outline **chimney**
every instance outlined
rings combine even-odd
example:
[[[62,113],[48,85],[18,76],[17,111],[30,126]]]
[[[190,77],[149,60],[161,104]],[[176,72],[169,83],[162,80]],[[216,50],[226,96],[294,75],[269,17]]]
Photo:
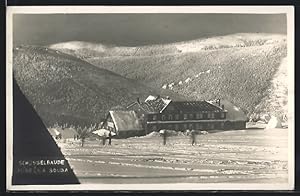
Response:
[[[221,106],[221,103],[219,98],[218,101],[218,105]]]
[[[224,110],[224,105],[222,103],[222,110]]]
[[[137,99],[137,103],[140,104],[139,96]]]

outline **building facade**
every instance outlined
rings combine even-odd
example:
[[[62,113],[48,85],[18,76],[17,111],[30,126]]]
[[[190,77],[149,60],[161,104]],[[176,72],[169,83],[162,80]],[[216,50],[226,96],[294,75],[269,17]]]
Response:
[[[146,133],[154,131],[158,131],[162,129],[166,129],[180,131],[195,129],[196,130],[217,130],[240,129],[245,129],[246,125],[246,120],[236,120],[227,118],[228,112],[221,103],[220,100],[214,103],[206,101],[173,101],[168,98],[163,98],[159,96],[149,96],[144,102],[136,101],[127,107],[135,111],[136,111],[139,116],[144,119],[144,128]]]
[[[174,101],[168,98],[157,96],[150,96],[146,100],[142,102],[138,99],[123,110],[113,110],[109,112],[101,128],[103,128],[115,132],[119,138],[124,138],[134,136],[140,136],[154,131],[158,131],[163,129],[180,131],[191,130],[237,130],[246,128],[246,119],[244,113],[235,106],[227,104],[229,110],[226,109],[219,99],[215,102],[209,101]]]

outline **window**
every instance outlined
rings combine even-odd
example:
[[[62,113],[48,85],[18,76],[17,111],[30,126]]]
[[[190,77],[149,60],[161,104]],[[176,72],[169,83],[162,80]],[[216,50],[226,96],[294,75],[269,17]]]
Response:
[[[215,128],[214,123],[208,123],[207,125],[208,129],[214,129]]]
[[[213,111],[211,114],[211,118],[214,119],[215,117],[215,113]]]
[[[175,116],[175,120],[179,120],[179,114],[176,114]]]
[[[172,120],[172,114],[169,114],[168,116],[168,120]]]
[[[189,119],[193,119],[194,117],[194,115],[193,114],[189,114]]]
[[[224,123],[222,121],[220,124],[220,128],[223,129],[224,127]]]
[[[185,130],[188,128],[187,124],[183,124],[184,131]]]
[[[175,130],[179,130],[179,125],[177,124],[175,124]]]
[[[198,129],[202,130],[203,128],[202,124],[200,122],[198,125]]]
[[[211,113],[209,112],[208,111],[207,116],[208,119],[211,118]]]
[[[188,115],[186,114],[184,114],[184,120],[186,120]]]
[[[154,121],[157,120],[157,115],[153,115],[153,119]]]
[[[201,130],[203,128],[201,123],[197,123],[196,125],[196,129]]]
[[[162,120],[165,120],[166,118],[166,116],[164,115],[162,115]]]
[[[193,129],[193,124],[189,124],[189,129]]]
[[[221,113],[220,117],[223,118],[225,118],[225,113],[221,112]]]
[[[196,118],[198,119],[202,119],[203,118],[203,114],[202,113],[198,113],[197,115],[196,113]]]
[[[169,124],[168,127],[169,130],[172,130],[173,129],[173,125],[171,124]]]
[[[157,126],[155,125],[153,125],[152,128],[152,130],[155,130],[153,131],[157,130]]]

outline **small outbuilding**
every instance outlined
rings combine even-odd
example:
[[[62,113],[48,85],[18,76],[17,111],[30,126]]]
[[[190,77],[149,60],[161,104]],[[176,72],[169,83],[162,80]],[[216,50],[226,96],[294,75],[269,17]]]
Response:
[[[235,130],[246,129],[247,115],[242,111],[243,110],[230,102],[226,100],[222,100],[222,104],[223,104],[227,111],[226,121],[224,123],[224,129],[227,130],[233,129]]]
[[[144,135],[143,120],[139,117],[135,111],[130,110],[128,111],[109,111],[108,115],[103,123],[102,128],[106,129],[115,133],[116,133],[116,138],[125,138],[135,136],[139,136]]]

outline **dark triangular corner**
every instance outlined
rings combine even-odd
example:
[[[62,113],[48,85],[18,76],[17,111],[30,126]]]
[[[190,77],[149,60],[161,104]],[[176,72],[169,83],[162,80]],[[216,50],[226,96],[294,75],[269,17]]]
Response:
[[[44,124],[32,106],[21,91],[16,81],[14,79],[13,84],[13,128],[14,126],[13,135],[13,168],[12,185],[40,185],[63,184],[80,184],[72,169],[52,137]],[[56,166],[42,165],[49,160],[64,160],[64,166]],[[68,172],[53,172],[52,166],[57,168],[62,167]],[[30,166],[24,166],[26,161],[29,161]],[[37,165],[39,160],[41,164]],[[48,171],[52,169],[52,173]]]

